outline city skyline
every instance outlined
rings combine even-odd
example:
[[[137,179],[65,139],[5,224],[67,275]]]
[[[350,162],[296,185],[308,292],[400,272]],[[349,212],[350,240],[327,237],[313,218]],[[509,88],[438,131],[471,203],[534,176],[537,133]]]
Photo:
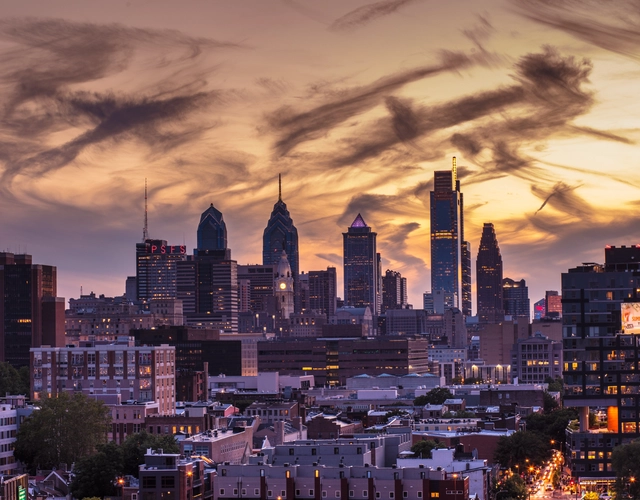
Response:
[[[185,4],[128,2],[55,4],[32,0],[0,7],[1,138],[0,250],[33,255],[34,261],[58,268],[58,294],[68,299],[92,291],[112,296],[124,293],[126,277],[135,274],[134,244],[141,241],[144,210],[144,178],[148,179],[149,237],[195,248],[199,216],[211,203],[224,215],[232,257],[240,264],[261,263],[262,233],[278,193],[277,176],[282,173],[282,197],[299,232],[300,271],[338,268],[338,290],[343,290],[341,234],[359,212],[377,234],[383,269],[398,271],[407,279],[410,303],[419,308],[422,293],[430,288],[429,199],[434,171],[448,169],[455,155],[465,201],[465,238],[476,256],[484,223],[492,222],[499,236],[505,277],[526,280],[532,302],[544,297],[544,290],[560,290],[560,274],[582,262],[600,262],[603,246],[636,244],[639,231],[637,170],[640,105],[634,97],[638,67],[638,10],[628,1],[613,4],[528,1],[460,1],[452,5],[416,0],[349,1],[323,4],[301,0]]]

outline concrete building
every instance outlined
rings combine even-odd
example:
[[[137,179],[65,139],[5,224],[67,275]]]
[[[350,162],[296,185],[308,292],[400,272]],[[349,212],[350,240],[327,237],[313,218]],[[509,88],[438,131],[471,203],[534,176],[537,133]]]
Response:
[[[490,324],[479,324],[477,333],[480,338],[480,357],[487,365],[504,365],[511,364],[511,352],[514,345],[518,340],[526,340],[529,336],[529,324],[527,319],[519,318],[513,320],[506,320],[498,323]]]
[[[368,464],[361,466],[328,467],[322,464],[302,465],[289,463],[285,466],[260,464],[241,466],[221,466],[214,483],[214,500],[245,498],[271,500],[292,500],[296,499],[313,500],[329,499],[380,500],[406,499],[411,500],[437,499],[446,500],[469,500],[469,478],[461,473],[449,474],[442,470],[438,471],[418,468],[406,468],[402,469],[373,467]]]
[[[526,339],[518,340],[514,345],[512,351],[512,376],[517,377],[519,383],[530,384],[537,384],[544,383],[548,377],[555,379],[562,376],[562,343],[546,338],[539,333]]]
[[[180,442],[180,451],[182,455],[188,456],[193,455],[204,456],[217,463],[224,463],[228,462],[234,464],[246,463],[253,447],[253,433],[254,429],[252,425],[248,425],[243,427],[238,427],[209,430],[207,432],[194,435],[186,438]]]
[[[4,475],[11,475],[17,473],[17,468],[13,454],[14,444],[16,440],[18,425],[18,419],[17,410],[11,404],[5,403],[0,403],[0,478]]]
[[[187,248],[183,245],[168,245],[167,241],[145,238],[143,242],[136,244],[136,299],[143,304],[154,298],[178,298],[177,262],[187,259]]]
[[[140,402],[134,401],[124,402],[110,405],[111,419],[111,430],[108,436],[108,440],[121,444],[129,435],[138,433],[145,429],[147,418],[153,415],[158,415],[159,411],[159,404],[155,401]]]
[[[31,397],[35,400],[50,397],[55,397],[61,392],[81,392],[87,395],[106,397],[110,395],[123,401],[131,400],[140,402],[157,401],[159,414],[172,414],[175,410],[175,347],[167,345],[155,346],[136,346],[129,344],[117,344],[99,345],[88,342],[78,347],[40,347],[30,349],[31,362],[30,367]]]

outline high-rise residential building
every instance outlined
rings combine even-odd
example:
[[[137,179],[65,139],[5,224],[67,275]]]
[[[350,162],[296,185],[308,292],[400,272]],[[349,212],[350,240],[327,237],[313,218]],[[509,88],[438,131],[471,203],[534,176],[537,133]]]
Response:
[[[344,280],[345,304],[357,308],[369,307],[375,316],[380,311],[378,283],[379,285],[379,258],[376,248],[376,239],[377,235],[365,222],[359,213],[345,234],[343,232]]]
[[[509,315],[513,317],[523,317],[530,321],[530,302],[528,294],[528,288],[525,280],[515,281],[509,278],[504,278],[502,281],[503,305],[505,315]]]
[[[605,247],[605,264],[589,263],[573,268],[562,274],[563,373],[565,388],[563,405],[579,409],[580,424],[578,429],[567,428],[566,457],[574,479],[603,487],[615,481],[615,473],[612,469],[611,454],[616,446],[634,441],[640,437],[640,379],[637,368],[637,361],[640,357],[640,330],[637,326],[640,296],[640,247]],[[607,408],[606,431],[601,428],[590,429],[589,408]]]
[[[518,377],[518,384],[542,384],[549,378],[555,379],[562,376],[562,343],[548,338],[539,333],[525,339],[520,339],[513,345],[511,365],[513,377]]]
[[[64,300],[56,298],[57,288],[57,269],[53,266],[33,264],[31,255],[1,252],[0,257],[0,361],[7,362],[17,368],[29,365],[29,349],[43,344],[54,345],[64,345]]]
[[[457,178],[456,158],[454,156],[452,169],[448,171],[434,171],[434,189],[430,195],[431,247],[431,291],[441,290],[448,296],[453,298],[452,302],[446,306],[459,308],[465,316],[471,316],[471,258],[470,245],[464,239],[463,195],[460,190],[460,182]]]
[[[193,256],[177,265],[178,298],[182,300],[186,323],[191,326],[219,328],[227,332],[238,332],[238,286],[237,263],[231,259],[230,248],[196,248]],[[226,228],[221,213],[211,205],[202,215],[198,230],[198,241],[211,247],[227,241]]]
[[[335,316],[337,305],[337,275],[335,267],[327,267],[327,270],[313,271],[309,271],[308,275],[309,279],[309,309],[315,311],[325,314],[327,318]]]
[[[381,312],[383,313],[389,309],[405,309],[408,307],[407,290],[407,279],[402,277],[401,273],[391,270],[387,270],[382,278],[382,287],[383,291],[382,296],[382,303]]]
[[[145,303],[152,299],[159,298],[177,298],[177,262],[186,260],[187,254],[186,245],[168,245],[167,241],[163,240],[146,239],[143,243],[136,243],[136,300]]]
[[[300,306],[300,299],[296,290],[296,284],[299,273],[299,258],[298,233],[286,205],[282,199],[281,177],[279,175],[279,194],[268,222],[263,234],[263,265],[271,265],[278,266],[283,249],[286,253],[293,276],[294,280],[294,292],[296,292],[295,303],[295,310],[299,312]]]
[[[503,276],[502,259],[493,223],[484,223],[476,264],[477,302],[477,312],[480,322],[498,322],[504,318],[503,303]]]

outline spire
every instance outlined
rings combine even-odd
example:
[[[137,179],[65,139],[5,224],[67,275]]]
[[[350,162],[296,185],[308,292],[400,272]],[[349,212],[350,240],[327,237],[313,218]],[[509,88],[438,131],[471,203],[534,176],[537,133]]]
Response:
[[[282,201],[282,195],[281,197],[282,192],[281,185],[281,175],[279,172],[279,194],[278,201]]]
[[[148,209],[147,202],[148,204],[147,189],[147,180],[145,177],[144,203],[144,222],[142,242],[144,243],[148,238],[149,240],[148,227]]]
[[[452,184],[453,182],[452,190],[456,190],[457,174],[457,160],[455,156],[453,156],[452,159]]]
[[[365,222],[360,213],[359,212],[357,216],[354,220],[350,227],[353,228],[362,228],[367,227],[366,223]]]

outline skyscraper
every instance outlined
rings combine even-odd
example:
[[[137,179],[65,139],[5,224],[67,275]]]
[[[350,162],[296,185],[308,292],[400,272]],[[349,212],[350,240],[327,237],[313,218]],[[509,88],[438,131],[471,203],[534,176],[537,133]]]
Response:
[[[186,245],[168,245],[166,240],[147,239],[142,243],[136,243],[136,291],[137,300],[141,302],[147,302],[152,299],[161,298],[177,298],[177,271],[176,262],[185,260],[187,256]]]
[[[432,293],[440,289],[453,298],[452,303],[446,306],[460,308],[464,315],[471,315],[471,284],[470,245],[464,239],[463,195],[460,191],[460,182],[457,178],[456,158],[453,157],[452,171],[434,171],[434,189],[430,195],[431,247],[431,286]]]
[[[640,437],[640,379],[637,368],[637,361],[640,357],[640,331],[637,326],[640,297],[640,248],[635,246],[607,247],[605,251],[605,264],[588,263],[571,269],[562,274],[562,309],[564,370],[563,375],[565,387],[563,406],[579,408],[580,428],[571,427],[567,428],[566,457],[573,476],[593,485],[596,479],[602,486],[613,483],[615,476],[611,461],[612,451],[616,446],[634,441]],[[589,409],[595,407],[607,408],[607,429],[590,429]]]
[[[227,232],[225,223],[221,212],[219,211],[211,204],[209,208],[202,213],[199,225],[197,231],[197,248],[200,250],[219,250],[227,248]]]
[[[206,247],[196,249],[193,256],[177,265],[178,298],[183,299],[183,309],[188,325],[203,327],[217,327],[227,332],[238,332],[238,285],[237,262],[231,259],[231,251],[226,247],[227,237],[226,226],[223,221],[222,214],[211,205],[202,215],[198,228],[198,244],[202,244]]]
[[[383,313],[389,309],[406,309],[408,304],[407,299],[407,279],[402,277],[401,273],[391,270],[386,270],[385,274],[382,279],[382,285],[383,287],[381,312]]]
[[[56,299],[57,283],[57,269],[53,266],[32,264],[32,255],[15,255],[11,253],[0,253],[0,361],[5,361],[17,368],[29,365],[29,351],[31,347],[39,347],[44,343],[51,345],[64,345],[64,303]]]
[[[286,253],[294,280],[294,293],[299,272],[299,260],[298,233],[286,205],[282,200],[281,178],[279,174],[279,194],[268,222],[263,234],[263,265],[278,265],[280,260],[283,249]],[[300,302],[299,297],[295,297],[295,308],[298,312]]]
[[[530,302],[528,294],[528,288],[525,280],[515,281],[509,278],[504,278],[502,282],[503,304],[505,315],[524,317],[529,321],[530,317]]]
[[[378,270],[378,257],[376,249],[376,234],[366,223],[359,213],[345,234],[343,232],[344,283],[345,304],[354,307],[369,307],[374,315],[379,312],[378,298],[379,294],[378,285],[379,281]]]
[[[336,315],[337,289],[337,275],[335,267],[327,267],[327,270],[315,271],[309,271],[308,275],[309,279],[309,309],[325,314],[329,318]]]
[[[477,286],[477,314],[481,322],[499,322],[504,318],[503,304],[503,290],[502,285],[503,275],[501,255],[493,223],[484,223],[476,264]]]

